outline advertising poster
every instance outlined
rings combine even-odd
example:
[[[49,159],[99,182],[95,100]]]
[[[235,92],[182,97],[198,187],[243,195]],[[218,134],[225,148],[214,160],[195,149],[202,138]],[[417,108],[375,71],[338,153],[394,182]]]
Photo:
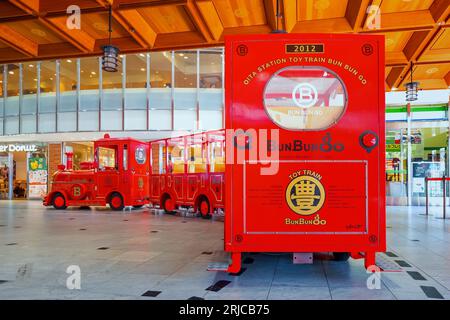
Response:
[[[45,158],[37,158],[33,157],[28,159],[28,172],[29,188],[29,192],[28,196],[30,199],[35,198],[42,198],[47,192],[47,163]]]

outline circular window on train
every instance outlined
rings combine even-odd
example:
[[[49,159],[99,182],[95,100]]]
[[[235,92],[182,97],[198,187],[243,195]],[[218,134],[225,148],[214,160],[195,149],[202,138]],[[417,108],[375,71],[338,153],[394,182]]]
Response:
[[[321,67],[312,67],[292,66],[277,71],[271,78],[266,85],[263,97],[264,105],[266,112],[273,122],[280,127],[290,130],[323,130],[332,126],[337,123],[344,113],[347,103],[347,96],[345,87],[342,81],[335,73],[328,69]]]

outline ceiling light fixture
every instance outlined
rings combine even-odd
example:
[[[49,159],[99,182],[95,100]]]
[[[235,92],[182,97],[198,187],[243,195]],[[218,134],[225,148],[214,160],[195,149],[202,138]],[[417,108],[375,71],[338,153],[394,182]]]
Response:
[[[411,81],[405,84],[406,90],[406,101],[411,102],[409,101],[414,101],[418,100],[418,92],[419,82],[414,82],[413,79],[413,64],[411,61],[410,75],[410,79]]]
[[[119,51],[119,49],[111,44],[112,24],[112,8],[110,4],[109,9],[109,30],[108,28],[109,36],[109,40],[108,45],[102,46],[103,53],[102,64],[102,68],[104,71],[111,72],[117,72],[120,61],[118,57]]]

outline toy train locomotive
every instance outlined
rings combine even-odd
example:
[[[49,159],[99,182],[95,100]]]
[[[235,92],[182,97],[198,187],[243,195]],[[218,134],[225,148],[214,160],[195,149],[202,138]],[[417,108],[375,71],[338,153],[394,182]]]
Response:
[[[67,167],[60,165],[58,171],[53,175],[50,191],[44,199],[44,206],[52,206],[57,209],[64,209],[70,206],[109,206],[114,210],[121,210],[126,206],[141,207],[147,204],[157,205],[169,213],[181,206],[192,207],[205,218],[210,218],[214,211],[224,206],[224,172],[225,168],[224,147],[224,130],[219,130],[182,137],[143,142],[130,138],[112,138],[107,134],[101,139],[94,142],[94,161],[81,163],[80,170],[72,170],[72,154],[67,154]]]

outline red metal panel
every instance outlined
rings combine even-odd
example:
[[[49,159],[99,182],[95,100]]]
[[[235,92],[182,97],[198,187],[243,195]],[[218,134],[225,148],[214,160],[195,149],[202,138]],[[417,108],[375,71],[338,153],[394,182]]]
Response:
[[[278,171],[273,175],[261,175],[260,168],[268,165],[255,162],[236,163],[239,148],[227,139],[225,242],[225,249],[233,254],[233,264],[229,270],[235,270],[240,261],[239,252],[269,251],[308,252],[325,251],[366,253],[366,266],[373,263],[375,252],[385,250],[384,121],[384,37],[378,35],[274,34],[270,35],[227,36],[225,40],[226,52],[226,130],[233,130],[279,130],[279,141],[262,142],[252,137],[248,142],[247,159],[253,150],[261,151],[264,145],[279,150]],[[235,154],[231,159],[228,147],[233,149]]]

